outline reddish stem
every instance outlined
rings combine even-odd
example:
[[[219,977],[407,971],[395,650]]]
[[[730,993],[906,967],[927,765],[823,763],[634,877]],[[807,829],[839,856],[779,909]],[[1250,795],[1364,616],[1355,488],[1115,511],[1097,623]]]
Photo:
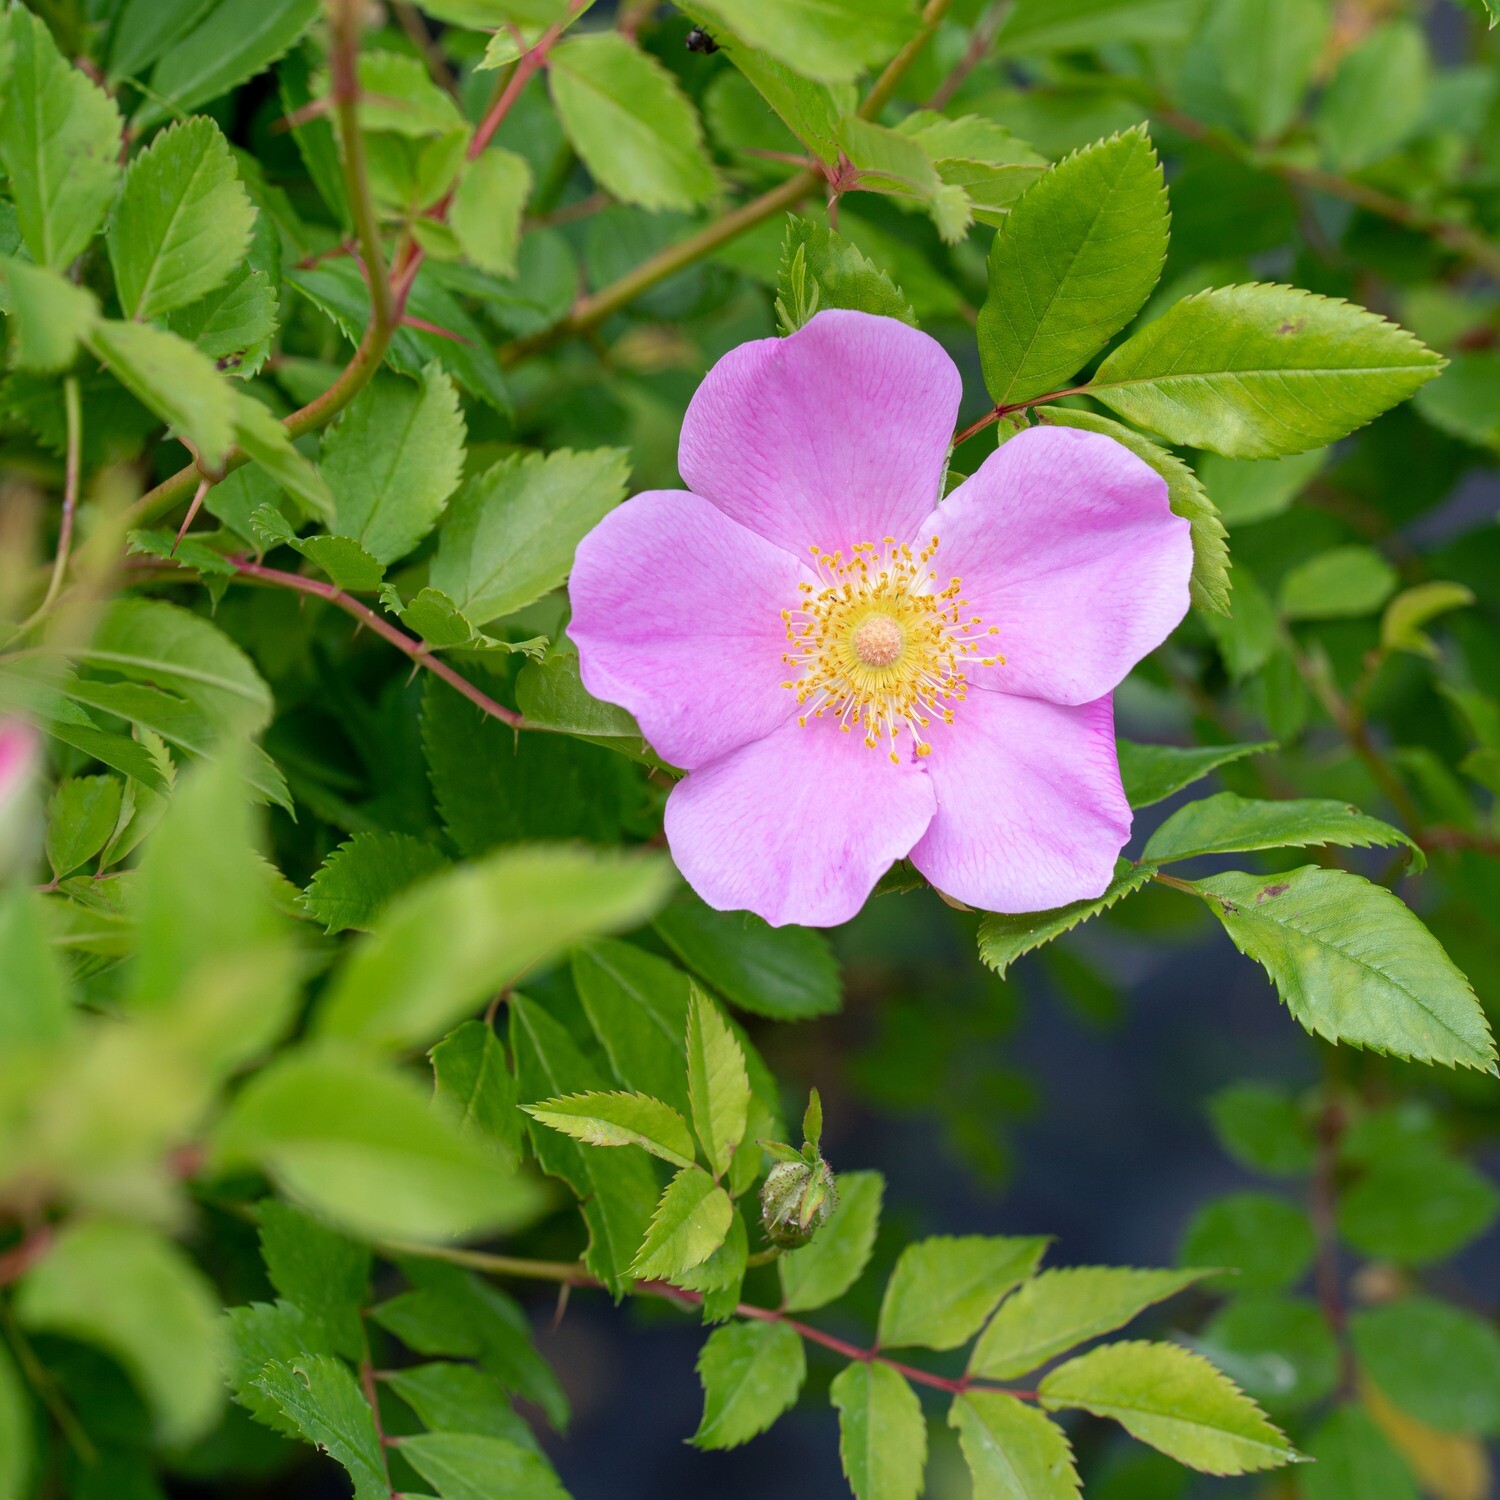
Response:
[[[517,729],[527,727],[521,715],[492,699],[432,652],[422,641],[406,634],[376,612],[328,582],[268,567],[239,558],[231,558],[237,574],[271,586],[284,588],[322,599],[338,607],[402,652],[420,666],[432,672],[487,714]]]
[[[997,405],[970,425],[955,434],[951,446],[955,448],[992,423],[1009,414],[1058,400],[1068,396],[1089,393],[1090,386],[1085,384],[1052,392],[1019,402]]]
[[[968,1376],[946,1377],[893,1360],[875,1348],[863,1348],[788,1316],[783,1310],[741,1303],[735,1309],[735,1315],[750,1320],[768,1323],[784,1323],[805,1340],[820,1345],[853,1362],[885,1364],[914,1383],[956,1394],[972,1389],[991,1391],[1023,1400],[1037,1400],[1039,1395],[1035,1391],[1007,1388]],[[682,1289],[665,1282],[637,1283],[635,1290],[685,1305],[696,1306],[702,1303],[702,1294]]]

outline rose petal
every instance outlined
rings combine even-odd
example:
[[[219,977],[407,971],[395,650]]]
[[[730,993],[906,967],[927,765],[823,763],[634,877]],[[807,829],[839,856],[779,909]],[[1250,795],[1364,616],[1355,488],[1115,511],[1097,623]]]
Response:
[[[634,497],[606,516],[578,547],[569,586],[573,614],[568,633],[578,647],[583,684],[596,697],[629,709],[658,753],[674,764],[691,769],[765,734],[796,712],[795,694],[779,684],[793,675],[781,659],[787,643],[780,611],[798,603],[797,583],[812,576],[797,560],[686,491],[650,491]]]
[[[1135,663],[1164,640],[1188,609],[1192,553],[1189,523],[1170,511],[1165,480],[1122,445],[1103,435],[1066,428],[1037,427],[1013,436],[939,506],[914,536],[942,539],[934,564],[943,579],[959,576],[969,611],[1000,631],[993,641],[1006,664],[970,673],[977,685],[1069,704],[1089,703],[1114,689]]]
[[[942,891],[980,909],[1004,913],[1046,910],[1103,893],[1131,829],[1131,812],[1122,789],[1116,754],[1111,697],[1077,707],[1001,693],[976,691],[956,707],[954,725],[935,724],[929,733],[934,748],[925,763],[937,794],[937,813],[910,857],[919,870]]]
[[[834,926],[855,916],[883,873],[919,840],[935,808],[933,788],[925,771],[909,765],[892,765],[883,752],[866,748],[857,735],[842,733],[834,721],[813,719],[804,728],[795,721],[713,763],[696,770],[674,788],[666,807],[665,828],[670,849],[681,873],[704,900],[718,910],[753,910],[773,925]]]
[[[744,343],[719,360],[699,387],[684,418],[678,464],[687,486],[745,525],[801,557],[811,545],[846,551],[855,542],[908,537],[938,498],[961,394],[960,374],[937,341],[897,320],[846,310],[826,310],[789,337]]]

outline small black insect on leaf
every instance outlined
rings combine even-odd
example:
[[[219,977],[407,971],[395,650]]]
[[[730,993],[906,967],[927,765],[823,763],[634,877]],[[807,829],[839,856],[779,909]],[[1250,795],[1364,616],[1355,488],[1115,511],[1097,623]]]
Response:
[[[719,51],[719,45],[707,31],[698,26],[693,26],[686,35],[685,46],[689,51],[706,55]]]

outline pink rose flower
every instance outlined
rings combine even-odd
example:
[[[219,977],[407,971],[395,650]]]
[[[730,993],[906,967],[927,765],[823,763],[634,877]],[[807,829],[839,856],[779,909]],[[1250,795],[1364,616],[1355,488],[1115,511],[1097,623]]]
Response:
[[[1103,893],[1132,826],[1115,752],[1111,691],[1186,613],[1192,557],[1188,522],[1171,514],[1164,479],[1117,442],[1076,428],[1038,427],[1016,434],[939,504],[962,387],[958,369],[935,340],[893,319],[829,309],[787,338],[747,342],[718,361],[698,389],[683,420],[678,465],[691,491],[646,491],[614,510],[579,544],[570,588],[582,679],[591,694],[630,710],[659,755],[690,772],[669,795],[666,838],[682,875],[713,908],[752,910],[773,924],[835,925],[854,916],[889,865],[906,855],[937,888],[969,905],[997,912],[1039,911]]]

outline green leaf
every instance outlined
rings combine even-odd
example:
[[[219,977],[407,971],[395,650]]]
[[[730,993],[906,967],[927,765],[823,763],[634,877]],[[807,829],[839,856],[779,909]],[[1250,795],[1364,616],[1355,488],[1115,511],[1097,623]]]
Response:
[[[125,0],[118,13],[110,40],[108,56],[111,81],[137,75],[191,29],[218,0]]]
[[[1433,1153],[1424,1153],[1404,1159],[1377,1161],[1368,1172],[1342,1194],[1338,1206],[1338,1227],[1343,1239],[1367,1256],[1412,1265],[1447,1259],[1490,1228],[1500,1211],[1500,1194],[1490,1180],[1464,1162]]]
[[[0,1050],[0,1055],[20,1055],[30,1046],[46,1047],[64,1040],[71,1026],[72,1010],[69,980],[54,944],[48,909],[41,897],[21,883],[12,883],[0,893]]]
[[[512,1161],[519,1159],[521,1120],[518,1110],[516,1081],[508,1066],[503,1046],[489,1023],[475,1019],[461,1024],[431,1051],[435,1077],[437,1102],[448,1106],[461,1129],[473,1131],[486,1140],[499,1145]]]
[[[1232,457],[1259,458],[1299,452],[1335,441],[1409,396],[1441,370],[1442,359],[1401,328],[1353,304],[1284,286],[1254,284],[1207,291],[1182,299],[1116,349],[1104,360],[1088,389],[1120,415],[1173,441]]]
[[[1139,809],[1158,803],[1220,767],[1251,755],[1265,753],[1277,748],[1274,742],[1188,747],[1140,744],[1120,739],[1116,744],[1124,790],[1133,809]]]
[[[1419,127],[1427,100],[1431,68],[1422,28],[1406,21],[1391,21],[1377,28],[1343,56],[1317,110],[1317,132],[1327,155],[1338,171],[1355,171],[1394,152]]]
[[[748,1269],[749,1236],[744,1213],[736,1209],[724,1241],[706,1260],[676,1278],[677,1285],[704,1293],[701,1305],[705,1325],[722,1322],[735,1316],[740,1302],[744,1279]]]
[[[698,898],[686,892],[656,915],[655,931],[678,958],[712,988],[743,1010],[781,1020],[805,1019],[838,1011],[843,999],[838,966],[826,938],[816,931],[792,926],[773,928],[754,914],[716,912]]]
[[[531,733],[518,734],[508,725],[486,714],[431,674],[424,693],[421,729],[423,747],[443,826],[462,852],[476,858],[509,843],[577,837],[600,844],[620,841],[627,810],[638,806],[642,788],[625,760],[598,747]],[[523,712],[528,712],[525,694],[517,690]],[[523,681],[532,668],[529,663],[520,676]]]
[[[1018,54],[1101,48],[1128,42],[1171,42],[1184,40],[1199,20],[1198,7],[1192,0],[1018,0],[1006,16],[995,40],[1001,53]]]
[[[234,399],[234,434],[242,449],[282,489],[298,501],[303,512],[326,522],[332,519],[334,511],[333,497],[318,470],[293,444],[289,431],[266,407],[249,395],[232,389]]]
[[[1215,1278],[1213,1284],[1222,1289],[1242,1289],[1248,1291],[1277,1291],[1299,1282],[1312,1264],[1316,1251],[1315,1235],[1304,1211],[1275,1194],[1247,1191],[1212,1199],[1195,1214],[1184,1235],[1178,1258],[1187,1266],[1224,1266],[1238,1273],[1231,1277]]]
[[[763,51],[804,77],[832,84],[850,82],[872,66],[884,63],[915,34],[917,22],[915,7],[902,0],[820,0],[811,6],[804,0],[699,0],[694,9],[732,29],[749,47]]]
[[[35,263],[65,271],[93,239],[114,196],[119,174],[122,123],[114,101],[82,72],[63,60],[42,17],[20,8],[7,15],[11,52],[0,119],[0,151],[24,242]]]
[[[914,200],[928,212],[943,241],[952,244],[962,239],[973,218],[971,200],[962,188],[945,182],[921,144],[905,134],[851,114],[838,123],[837,140],[855,173],[855,185],[862,189]]]
[[[632,1274],[643,1279],[673,1278],[703,1263],[723,1242],[733,1218],[733,1205],[726,1192],[701,1167],[689,1166],[677,1172],[662,1194],[644,1240],[631,1267]]]
[[[815,1155],[820,1153],[823,1124],[823,1113],[821,1097],[817,1089],[813,1088],[809,1093],[809,1099],[803,1117],[803,1134],[805,1146],[810,1146]]]
[[[1220,1144],[1236,1160],[1251,1169],[1271,1175],[1298,1176],[1312,1171],[1317,1149],[1312,1133],[1299,1105],[1283,1090],[1264,1084],[1243,1081],[1219,1092],[1208,1102],[1211,1119]]]
[[[1494,1071],[1495,1050],[1488,1024],[1469,984],[1425,926],[1392,893],[1348,872],[1310,867],[1266,878],[1231,871],[1196,883],[1240,951],[1263,965],[1297,1021],[1324,1038],[1415,1059]]]
[[[1230,615],[1230,567],[1227,534],[1217,508],[1195,473],[1181,459],[1127,427],[1091,413],[1064,408],[1042,408],[1038,414],[1043,425],[1073,427],[1104,434],[1118,442],[1160,474],[1167,484],[1170,509],[1174,514],[1189,521],[1193,552],[1190,594],[1194,605],[1206,615]]]
[[[594,1092],[563,1096],[524,1106],[525,1112],[543,1124],[592,1146],[638,1146],[678,1167],[693,1167],[695,1154],[694,1143],[686,1121],[676,1110],[644,1094],[621,1092]]]
[[[969,1390],[956,1397],[949,1414],[949,1423],[958,1429],[960,1445],[972,1478],[974,1500],[1077,1500],[1082,1494],[1068,1439],[1061,1429],[1042,1413],[1001,1392]]]
[[[1155,866],[1148,864],[1136,865],[1122,858],[1118,864],[1110,885],[1100,897],[1078,901],[1050,911],[1018,914],[986,914],[980,924],[978,934],[980,960],[1002,977],[1017,959],[1055,939],[1081,923],[1103,912],[1147,883],[1155,873]]]
[[[358,543],[349,537],[318,534],[304,538],[298,537],[292,525],[274,504],[264,503],[255,507],[249,517],[249,528],[267,549],[283,545],[289,546],[314,563],[341,589],[354,592],[379,589],[383,583],[386,568]]]
[[[686,0],[679,7],[696,21],[712,26],[722,51],[813,158],[828,166],[837,166],[840,148],[837,139],[838,122],[856,107],[857,97],[852,81],[832,86],[809,79],[766,52],[744,42],[701,6]]]
[[[442,1361],[389,1372],[384,1381],[414,1410],[428,1431],[475,1434],[505,1439],[519,1446],[536,1448],[536,1440],[527,1424],[509,1405],[504,1386],[490,1374],[469,1365]]]
[[[645,741],[634,718],[624,709],[592,697],[582,685],[577,654],[559,650],[541,660],[526,663],[516,681],[517,704],[527,722],[536,729],[567,734],[657,767],[661,764]]]
[[[60,1334],[103,1348],[124,1367],[152,1410],[158,1436],[166,1444],[183,1446],[205,1435],[216,1423],[222,1404],[220,1369],[222,1344],[218,1295],[212,1284],[183,1251],[152,1230],[122,1221],[76,1220],[60,1231],[45,1257],[20,1285],[15,1302],[16,1319],[27,1330]]]
[[[1027,1373],[1078,1344],[1124,1326],[1151,1305],[1172,1296],[1204,1276],[1200,1270],[1147,1270],[1107,1267],[1074,1267],[1045,1271],[1022,1284],[999,1308],[976,1344],[967,1367],[969,1376],[999,1381]]]
[[[167,785],[160,766],[147,746],[129,736],[101,729],[85,710],[62,696],[55,689],[28,679],[22,674],[0,673],[0,699],[8,713],[109,767],[119,771],[155,791],[166,791]]]
[[[881,1347],[917,1346],[948,1350],[968,1341],[980,1327],[1002,1297],[1033,1274],[1049,1242],[1043,1237],[936,1236],[907,1245],[899,1257],[885,1292],[879,1315],[878,1337]]]
[[[371,1309],[371,1318],[413,1350],[425,1355],[448,1355],[473,1359],[507,1391],[520,1395],[540,1408],[555,1428],[567,1426],[568,1402],[552,1371],[533,1346],[529,1316],[514,1299],[472,1273],[438,1261],[411,1256],[397,1262],[413,1288]]]
[[[11,331],[10,358],[14,368],[48,375],[67,369],[76,360],[78,343],[86,337],[98,317],[98,300],[86,288],[75,286],[59,273],[18,259],[0,259],[0,288]]]
[[[977,114],[952,119],[926,109],[914,111],[901,121],[897,130],[916,139],[932,160],[944,182],[966,192],[978,221],[992,225],[1003,225],[1010,209],[1023,193],[1047,171],[1050,163],[1006,128]]]
[[[528,1131],[542,1171],[567,1183],[579,1199],[591,1239],[584,1258],[591,1272],[618,1296],[623,1293],[632,1260],[646,1232],[658,1193],[655,1175],[646,1159],[633,1153],[606,1158],[533,1122]],[[565,1028],[536,1003],[516,995],[509,1001],[511,1049],[516,1062],[519,1098],[530,1101],[557,1096],[572,1090],[595,1090],[606,1084],[598,1069],[581,1052]]]
[[[1237,566],[1233,609],[1230,618],[1204,615],[1204,623],[1212,637],[1232,681],[1239,682],[1260,671],[1272,659],[1280,644],[1280,627],[1274,606],[1249,570],[1242,563]]]
[[[899,319],[915,327],[916,317],[906,297],[887,274],[839,234],[825,225],[789,214],[777,283],[776,306],[781,333],[789,334],[806,324],[816,312],[829,308],[846,308]]]
[[[530,604],[565,581],[579,540],[624,498],[630,463],[625,450],[602,448],[580,453],[569,450],[511,455],[468,481],[455,498],[430,571],[431,585],[447,594],[468,619],[481,626]]]
[[[366,51],[358,57],[360,127],[367,132],[388,132],[417,138],[443,136],[466,123],[453,98],[434,82],[420,58],[388,51]]]
[[[385,359],[394,370],[418,379],[435,361],[468,391],[505,416],[511,411],[508,389],[489,339],[454,297],[429,274],[418,274],[406,301],[406,315],[430,327],[400,326],[394,331]],[[304,269],[290,268],[285,279],[330,317],[351,342],[358,344],[368,319],[368,290],[353,257],[344,257]]]
[[[787,1323],[734,1322],[715,1330],[704,1344],[696,1365],[704,1390],[704,1417],[691,1440],[700,1449],[726,1449],[739,1446],[765,1430],[795,1404],[807,1372],[801,1337]]]
[[[1244,526],[1283,514],[1328,461],[1328,450],[1316,448],[1290,457],[1255,461],[1228,459],[1216,454],[1204,454],[1198,466],[1198,477],[1217,505],[1225,522],[1232,527]]]
[[[408,1075],[357,1052],[327,1045],[289,1050],[261,1072],[237,1095],[211,1137],[214,1160],[226,1170],[254,1166],[266,1172],[291,1195],[361,1238],[441,1239],[527,1223],[542,1206],[542,1196],[533,1182],[506,1174],[493,1154],[429,1104],[427,1092]]]
[[[1202,1357],[1172,1344],[1125,1342],[1101,1346],[1047,1373],[1038,1390],[1046,1409],[1079,1408],[1120,1422],[1133,1436],[1188,1466],[1211,1474],[1239,1474],[1277,1467],[1299,1457],[1284,1437],[1226,1377]]]
[[[225,556],[205,543],[196,541],[188,535],[179,543],[174,529],[160,528],[151,530],[133,529],[127,533],[127,542],[131,553],[176,560],[180,566],[196,568],[201,574],[232,578],[238,570]]]
[[[154,320],[201,297],[220,286],[246,257],[256,216],[224,136],[212,119],[197,117],[165,129],[131,164],[106,238],[122,309],[130,319]]]
[[[46,855],[55,878],[62,879],[101,851],[114,832],[120,815],[124,783],[115,776],[102,775],[67,779],[59,783],[47,805]]]
[[[695,986],[689,1010],[686,1037],[688,1086],[694,1127],[714,1178],[724,1175],[745,1134],[751,1097],[744,1055],[732,1032],[712,1002]]]
[[[1485,1318],[1427,1296],[1415,1294],[1381,1306],[1356,1311],[1350,1319],[1350,1331],[1359,1364],[1380,1391],[1405,1413],[1443,1431],[1471,1432],[1485,1436],[1500,1434],[1500,1334]]]
[[[1375,1422],[1358,1406],[1347,1405],[1336,1408],[1313,1433],[1307,1444],[1307,1456],[1314,1462],[1298,1480],[1306,1500],[1407,1500],[1418,1500],[1418,1488],[1409,1470]]]
[[[134,961],[120,996],[133,1016],[162,1015],[182,1029],[179,1046],[193,1038],[204,1071],[211,1065],[226,1073],[276,1043],[292,1020],[295,980],[285,942],[285,920],[274,908],[243,776],[235,756],[225,755],[197,766],[180,783],[145,851],[131,907],[138,924]]]
[[[841,1463],[857,1500],[915,1500],[921,1494],[927,1453],[927,1425],[916,1394],[900,1374],[884,1362],[857,1362],[849,1364],[832,1382],[829,1397],[839,1413]]]
[[[786,1311],[800,1311],[818,1308],[838,1299],[860,1278],[870,1258],[879,1222],[884,1180],[880,1173],[854,1171],[838,1175],[839,1202],[833,1213],[808,1245],[781,1255],[776,1262]]]
[[[1244,124],[1256,140],[1269,140],[1280,136],[1297,117],[1304,94],[1315,73],[1329,24],[1329,8],[1320,0],[1219,0],[1204,34],[1208,46],[1217,60],[1224,88],[1236,106]]]
[[[368,1302],[372,1260],[369,1249],[350,1240],[287,1205],[268,1198],[259,1205],[260,1244],[267,1272],[275,1290],[321,1327],[329,1347],[352,1359],[360,1358],[364,1343],[361,1315]]]
[[[317,18],[320,10],[319,0],[266,0],[250,11],[232,3],[218,5],[189,33],[174,42],[151,74],[149,93],[133,119],[137,131],[175,115],[183,115],[221,96],[266,69],[288,51]]]
[[[245,379],[258,373],[270,354],[272,340],[278,327],[280,307],[275,285],[266,271],[256,269],[247,263],[239,267],[222,286],[173,313],[168,320],[169,329],[190,341],[223,368]]]
[[[1473,605],[1477,601],[1474,593],[1464,585],[1445,581],[1432,581],[1406,589],[1391,599],[1384,612],[1381,624],[1381,648],[1387,651],[1400,650],[1438,660],[1439,649],[1422,627],[1441,615]]]
[[[1282,801],[1246,799],[1228,791],[1184,805],[1171,815],[1148,840],[1142,859],[1159,864],[1212,854],[1315,845],[1365,848],[1404,845],[1412,850],[1417,871],[1426,865],[1421,849],[1401,831],[1346,804],[1329,799],[1289,799]]]
[[[597,933],[635,926],[650,915],[667,894],[673,876],[661,858],[597,853],[578,848],[540,846],[506,851],[431,878],[392,902],[342,965],[321,1000],[316,1026],[321,1033],[391,1048],[429,1043],[530,967]]]
[[[447,595],[430,587],[423,587],[408,603],[400,604],[397,591],[390,586],[382,596],[388,608],[398,614],[404,624],[435,649],[465,648],[482,650],[494,648],[524,650],[525,645],[510,647],[510,643],[494,641],[476,630],[472,624],[456,607]]]
[[[541,1454],[504,1438],[472,1433],[431,1433],[402,1439],[398,1451],[437,1491],[442,1500],[495,1500],[503,1495],[508,1500],[569,1500],[547,1460]]]
[[[1375,613],[1397,589],[1398,575],[1394,567],[1373,548],[1351,544],[1326,551],[1291,569],[1282,581],[1279,597],[1280,609],[1289,619],[1330,619],[1359,617]]]
[[[509,22],[519,26],[547,26],[561,24],[587,11],[592,0],[573,5],[570,0],[422,0],[422,8],[435,17],[471,27],[490,27]]]
[[[354,1484],[354,1500],[386,1500],[391,1493],[374,1416],[347,1365],[325,1354],[286,1361],[270,1361],[253,1385],[271,1399],[307,1441],[331,1456],[345,1468]]]
[[[1168,213],[1162,171],[1144,125],[1076,152],[1055,166],[1018,199],[995,238],[989,256],[989,292],[978,317],[979,352],[986,385],[997,406],[1014,403],[1057,389],[1136,314],[1158,279],[1168,243]]]
[[[379,374],[356,398],[332,433],[324,441],[322,470],[335,499],[337,534],[352,538],[381,563],[390,564],[409,552],[435,525],[461,476],[466,427],[452,382],[440,369],[428,366],[417,383]]]
[[[572,979],[583,1009],[621,1086],[660,1098],[685,1115],[693,1112],[687,1082],[686,1030],[691,997],[690,981],[667,960],[624,942],[605,939],[577,945],[572,954]]]
[[[190,343],[167,331],[148,324],[99,320],[83,339],[90,351],[104,363],[133,396],[175,430],[173,434],[191,445],[203,466],[213,469],[221,467],[234,438],[236,411],[234,392],[210,359]]]
[[[1476,446],[1493,450],[1500,447],[1500,414],[1497,410],[1497,399],[1500,395],[1500,356],[1493,351],[1484,350],[1473,352],[1463,351],[1455,355],[1439,380],[1423,387],[1417,394],[1414,404],[1425,419],[1439,430]]]
[[[615,32],[601,32],[566,40],[551,51],[547,64],[552,96],[563,127],[586,167],[602,188],[618,199],[650,209],[689,209],[708,200],[717,189],[715,172],[704,146],[701,121],[671,73],[662,64]]]
[[[7,1500],[22,1500],[31,1493],[31,1480],[35,1463],[34,1418],[22,1379],[8,1352],[0,1347],[0,1496]]]
[[[1204,1326],[1194,1341],[1199,1351],[1214,1362],[1252,1398],[1263,1401],[1273,1411],[1296,1412],[1324,1399],[1334,1392],[1340,1376],[1340,1353],[1335,1337],[1318,1305],[1310,1299],[1262,1293],[1234,1297]]]
[[[179,694],[199,709],[212,725],[224,731],[258,730],[271,720],[271,691],[248,656],[212,622],[186,609],[158,600],[123,598],[113,602],[102,617],[90,644],[80,652],[84,659],[107,670]]]
[[[337,848],[322,864],[298,903],[331,933],[352,929],[368,931],[389,902],[416,882],[448,867],[448,861],[435,846],[405,833],[359,833]]]
[[[301,1435],[297,1424],[283,1412],[280,1406],[255,1384],[270,1361],[288,1362],[316,1354],[332,1354],[323,1329],[293,1304],[279,1300],[276,1304],[254,1303],[227,1309],[223,1317],[227,1347],[224,1369],[226,1382],[235,1400],[257,1421],[292,1438]]]
[[[492,146],[467,165],[455,191],[448,219],[466,259],[482,270],[503,277],[515,277],[517,270],[517,256],[521,235],[521,218],[532,187],[531,168],[524,157]]]

